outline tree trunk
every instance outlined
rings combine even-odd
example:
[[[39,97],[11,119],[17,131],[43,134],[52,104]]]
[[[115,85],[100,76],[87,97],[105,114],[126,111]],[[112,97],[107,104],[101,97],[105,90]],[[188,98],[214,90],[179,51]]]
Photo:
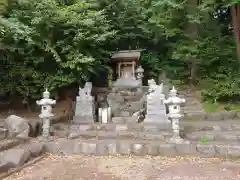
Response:
[[[233,31],[235,38],[236,43],[236,47],[238,59],[240,62],[240,4],[234,4],[236,5],[232,5],[231,10],[232,21]]]
[[[190,59],[188,59],[189,63],[190,73],[189,81],[190,85],[195,85],[197,81],[197,77],[198,67],[199,59],[198,59],[194,57],[190,57]],[[187,34],[189,37],[191,42],[192,42],[194,46],[196,44],[192,41],[195,41],[198,37],[198,30],[199,26],[198,23],[194,22],[189,22],[189,23],[186,30]],[[188,0],[188,12],[190,15],[194,15],[197,11],[197,7],[199,4],[200,3],[199,0]]]

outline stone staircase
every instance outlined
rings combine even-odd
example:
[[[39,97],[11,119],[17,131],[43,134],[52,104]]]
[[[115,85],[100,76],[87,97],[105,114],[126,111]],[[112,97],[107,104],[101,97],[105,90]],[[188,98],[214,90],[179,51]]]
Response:
[[[79,153],[91,155],[158,155],[166,156],[187,155],[192,155],[207,156],[211,157],[216,156],[228,156],[239,157],[240,153],[240,122],[236,120],[230,121],[200,121],[196,122],[186,121],[181,122],[181,136],[191,143],[181,144],[174,144],[167,142],[172,136],[172,130],[170,124],[124,123],[94,124],[72,124],[70,129],[68,125],[60,124],[54,125],[54,133],[56,138],[65,138],[58,141],[50,143],[46,145],[47,151],[55,153],[72,154],[77,154]],[[70,133],[66,133],[68,129]],[[68,135],[68,139],[64,139],[67,137]]]
[[[186,89],[178,91],[179,97],[187,99],[186,100],[186,102],[182,109],[185,114],[190,115],[195,115],[204,113],[204,109],[200,99],[197,94],[196,91],[189,89],[187,90]]]

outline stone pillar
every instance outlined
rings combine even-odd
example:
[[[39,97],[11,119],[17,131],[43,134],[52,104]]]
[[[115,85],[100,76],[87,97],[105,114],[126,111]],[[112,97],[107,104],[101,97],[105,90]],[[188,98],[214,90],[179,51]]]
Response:
[[[157,84],[156,86],[155,80],[150,87],[149,93],[147,96],[147,108],[146,117],[144,121],[146,123],[169,123],[168,116],[167,118],[166,112],[166,108],[164,103],[163,102],[165,98],[165,96],[163,93],[163,86],[162,84],[158,86]]]
[[[46,138],[50,136],[50,122],[51,118],[55,115],[52,112],[52,105],[56,104],[56,101],[52,99],[50,99],[50,93],[46,90],[43,94],[43,99],[36,101],[37,105],[41,106],[41,114],[39,116],[42,120],[42,126],[43,130],[42,132],[42,136]]]
[[[91,96],[92,84],[91,82],[87,82],[84,88],[79,87],[79,96],[77,96],[75,114],[73,121],[75,123],[94,123],[95,117],[95,105],[94,98],[95,97]]]
[[[179,123],[180,119],[184,116],[181,113],[181,104],[185,103],[186,100],[181,98],[177,97],[177,92],[174,87],[173,87],[169,94],[169,96],[167,100],[164,100],[164,102],[167,106],[168,105],[169,112],[168,116],[171,121],[172,125],[173,135],[171,139],[168,141],[171,143],[181,144],[184,143],[189,143],[189,142],[185,140],[180,137],[180,128]]]
[[[121,63],[119,61],[118,66],[118,78],[121,78]]]
[[[135,62],[132,62],[132,77],[135,77]]]

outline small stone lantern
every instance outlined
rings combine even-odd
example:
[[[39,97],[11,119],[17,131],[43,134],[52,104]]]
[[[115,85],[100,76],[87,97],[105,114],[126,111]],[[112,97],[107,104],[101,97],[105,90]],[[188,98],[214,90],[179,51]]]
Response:
[[[51,118],[55,115],[52,112],[52,105],[54,105],[56,104],[56,100],[50,99],[50,94],[47,89],[46,89],[44,93],[43,94],[43,99],[36,101],[36,104],[40,106],[41,106],[41,112],[39,116],[42,120],[42,130],[43,128],[42,136],[45,137],[49,137],[50,135],[50,122]]]
[[[142,79],[144,76],[143,77],[144,69],[140,66],[136,69],[136,73],[137,79],[141,79],[142,81]]]
[[[180,128],[179,123],[180,119],[184,116],[181,113],[180,105],[186,102],[186,100],[181,98],[177,97],[177,90],[173,87],[169,94],[169,96],[167,100],[164,100],[164,104],[165,104],[168,106],[169,112],[168,116],[171,121],[172,125],[173,132],[173,136],[170,140],[170,142],[178,144],[185,143],[187,143],[187,141],[186,141],[180,137]]]

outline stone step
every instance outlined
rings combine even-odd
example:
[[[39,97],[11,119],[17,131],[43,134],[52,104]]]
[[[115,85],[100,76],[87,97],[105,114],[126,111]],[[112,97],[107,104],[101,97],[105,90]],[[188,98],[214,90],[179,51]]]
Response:
[[[67,131],[71,130],[76,131],[92,131],[96,130],[101,131],[108,131],[112,132],[117,131],[131,131],[148,132],[152,132],[171,131],[172,129],[171,124],[167,124],[143,123],[118,124],[113,123],[105,124],[98,123],[82,124],[64,124],[61,123],[57,124],[53,124],[52,127],[53,131],[58,130]],[[180,128],[186,132],[203,131],[210,131],[214,130],[225,131],[230,131],[235,130],[240,132],[240,121],[238,120],[215,121],[203,120],[196,120],[194,121],[180,121]]]
[[[66,124],[56,124],[52,125],[52,127],[53,131],[58,130],[62,130],[79,131],[77,132],[84,131],[109,131],[113,132],[118,131],[130,131],[149,132],[159,132],[168,130],[172,130],[171,124],[167,124],[163,123],[164,124],[143,123],[138,123],[122,124],[118,124],[112,123],[106,124],[96,123],[94,124],[74,124],[70,125]]]
[[[188,144],[172,144],[164,142],[155,141],[151,141],[123,140],[110,140],[112,139],[104,140],[78,140],[80,139],[69,140],[61,139],[61,140],[50,142],[46,142],[44,146],[45,151],[48,152],[58,154],[76,154],[97,155],[101,156],[106,155],[144,155],[165,156],[194,155],[198,156],[211,157],[221,156],[240,157],[240,144],[234,143],[230,144],[226,144],[216,142],[206,143],[196,142],[192,142]]]
[[[153,132],[146,132],[130,131],[132,132],[124,131],[113,132],[105,131],[84,131],[78,132],[80,131],[70,132],[69,137],[70,139],[74,139],[78,138],[83,139],[90,139],[103,140],[107,139],[126,140],[147,140],[151,141],[153,140],[162,141],[166,141],[166,140],[171,138],[172,137],[172,133],[171,131]],[[56,137],[58,133],[61,134],[58,132],[56,131],[55,133]]]
[[[227,131],[215,130],[217,131],[200,131],[189,133],[184,134],[184,135],[187,139],[196,141],[201,139],[202,138],[206,138],[208,142],[209,141],[225,141],[229,142],[231,141],[235,141],[240,143],[240,132],[239,130],[235,130]]]

